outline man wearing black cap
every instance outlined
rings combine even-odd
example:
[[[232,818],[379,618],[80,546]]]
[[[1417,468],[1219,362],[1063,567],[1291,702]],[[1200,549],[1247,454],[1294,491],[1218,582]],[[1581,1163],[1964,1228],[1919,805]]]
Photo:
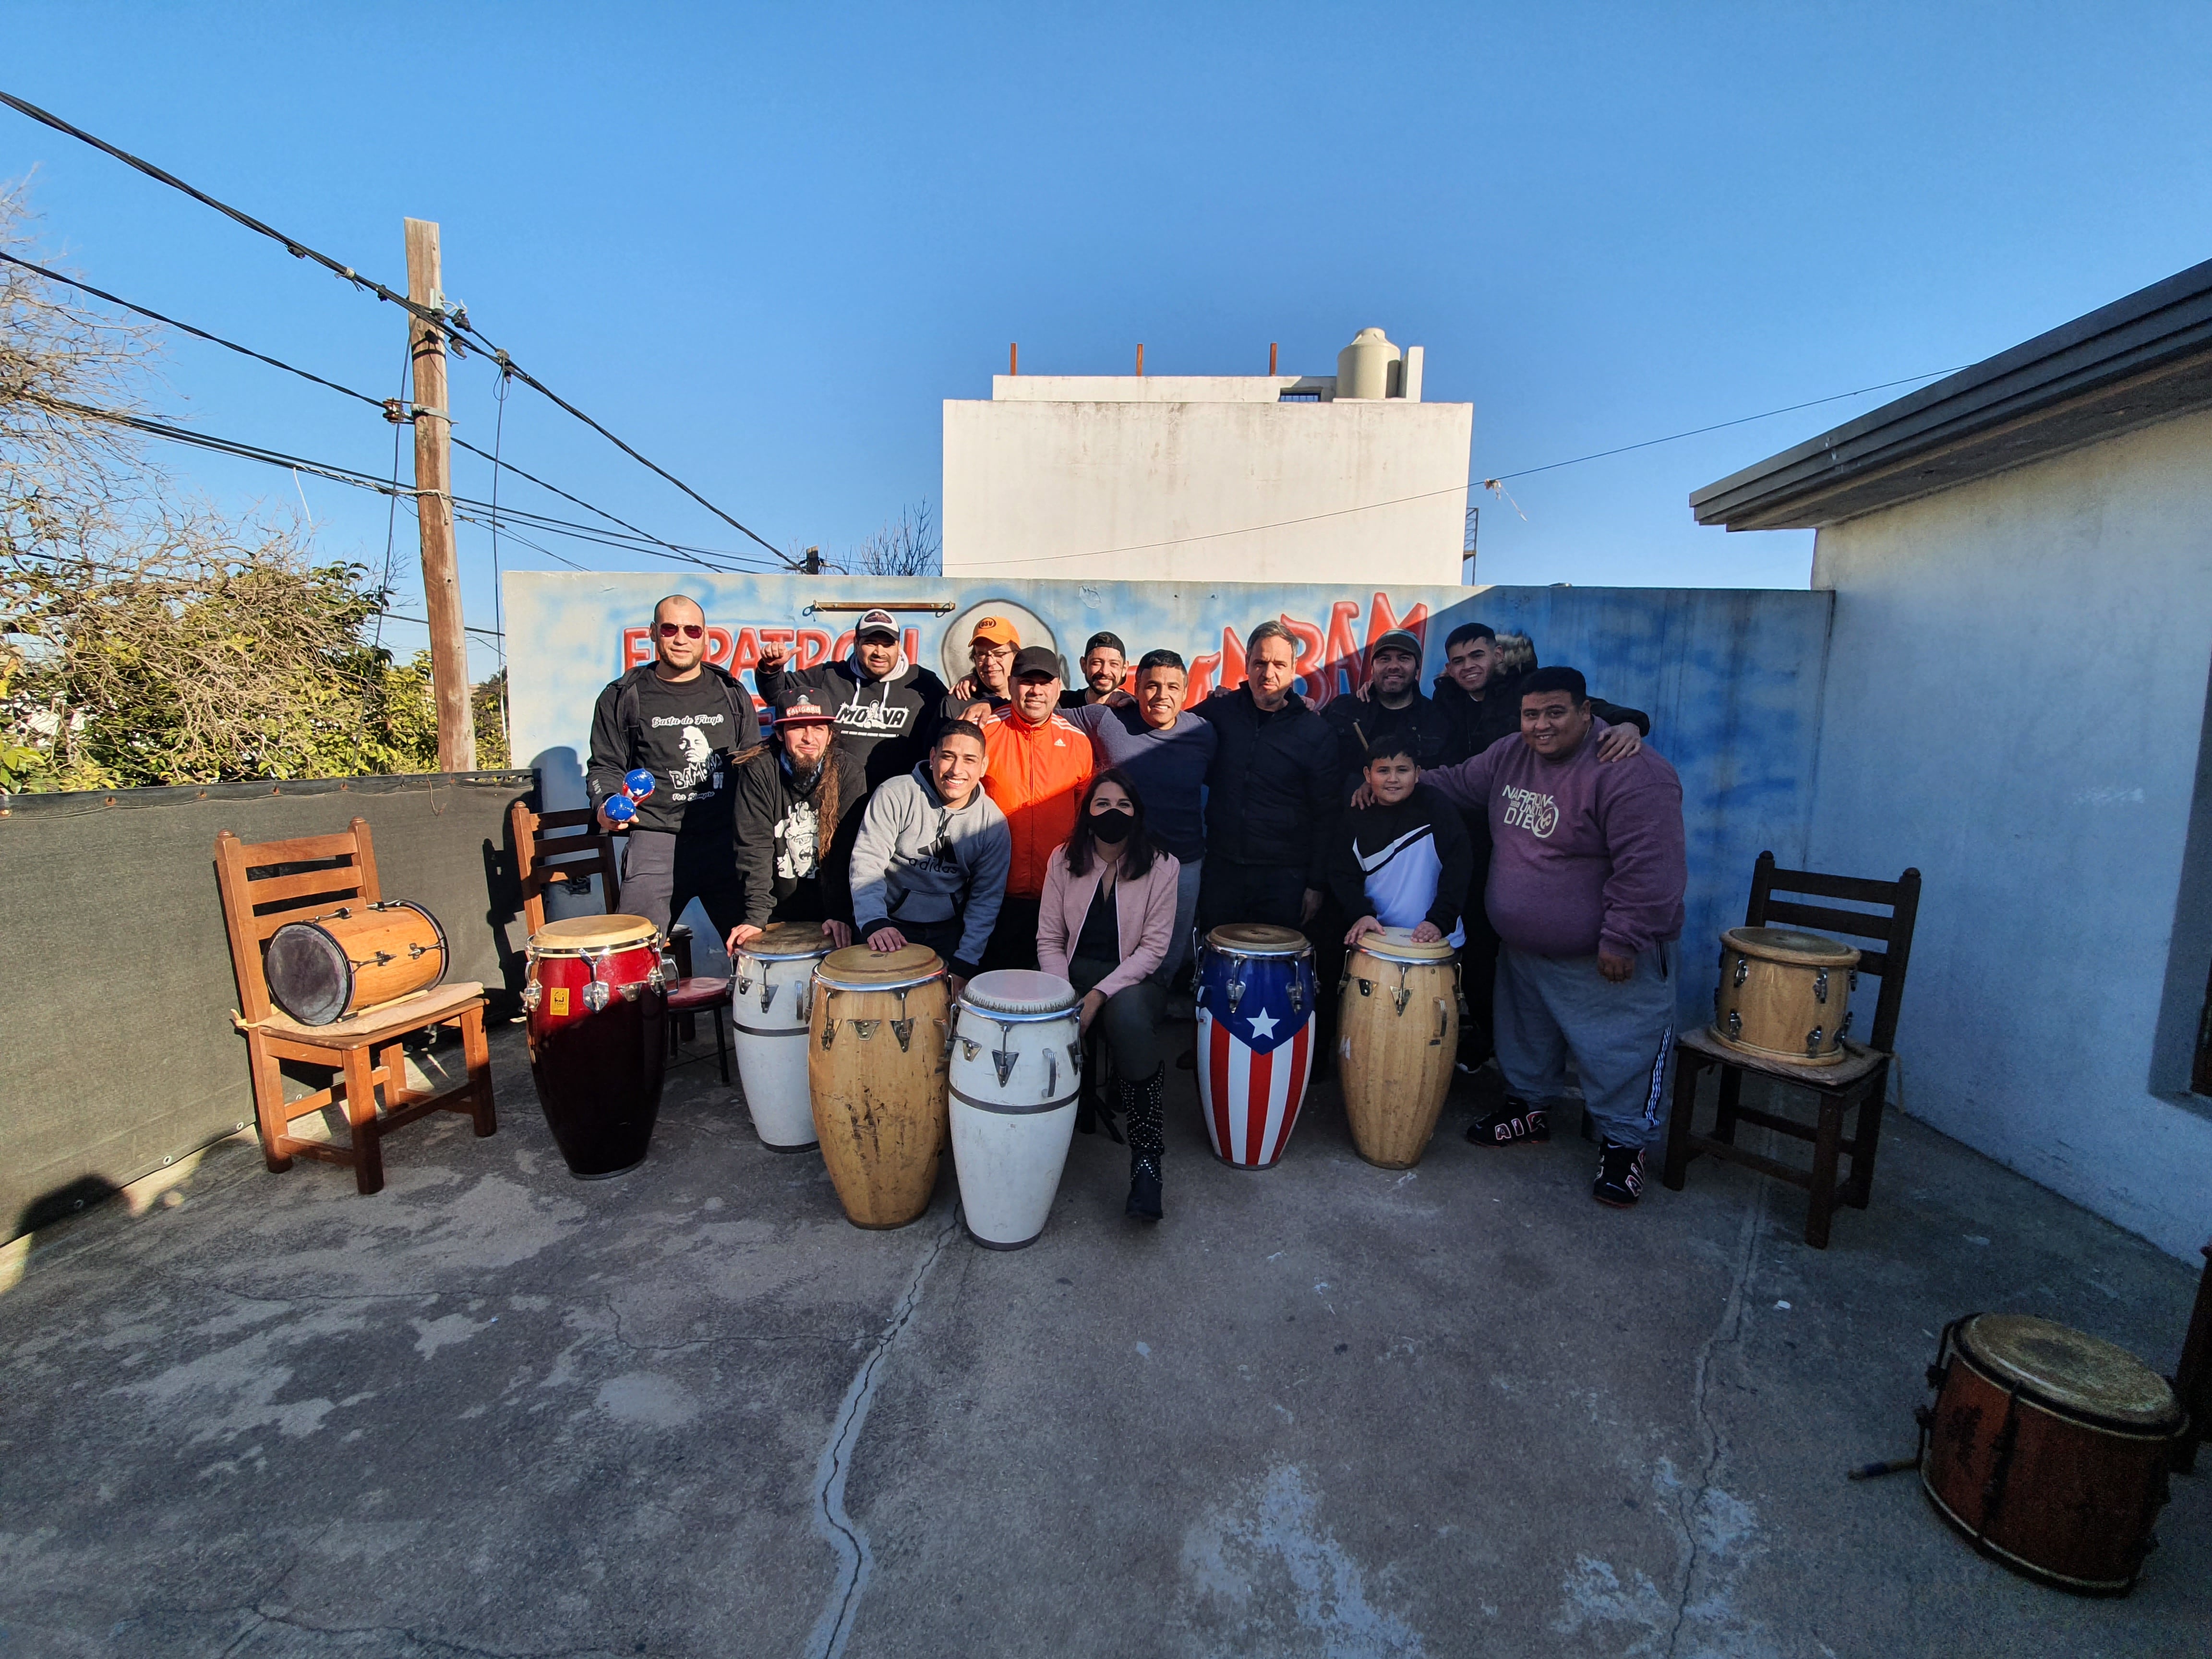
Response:
[[[1381,635],[1370,651],[1369,700],[1337,696],[1322,712],[1337,742],[1337,769],[1343,793],[1347,797],[1359,786],[1370,745],[1385,735],[1407,744],[1421,769],[1432,769],[1455,757],[1447,752],[1454,729],[1443,709],[1418,690],[1423,647],[1419,638],[1407,629],[1392,629]]]
[[[896,622],[889,611],[877,608],[863,614],[855,629],[852,652],[846,659],[804,670],[787,670],[783,648],[764,651],[754,672],[762,698],[772,703],[803,691],[833,714],[842,743],[861,763],[871,790],[890,777],[905,775],[927,753],[946,693],[943,683],[928,670],[906,660]]]

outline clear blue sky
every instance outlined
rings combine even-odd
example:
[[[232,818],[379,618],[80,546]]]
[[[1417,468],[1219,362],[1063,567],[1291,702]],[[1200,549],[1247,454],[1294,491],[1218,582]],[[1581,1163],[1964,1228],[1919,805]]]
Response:
[[[1012,339],[1033,372],[1127,373],[1139,340],[1152,373],[1259,373],[1275,339],[1289,370],[1332,372],[1336,348],[1368,323],[1427,348],[1427,396],[1474,403],[1476,476],[1511,471],[1984,356],[2212,254],[2212,6],[2179,5],[929,8],[17,4],[0,83],[399,287],[403,215],[442,222],[447,291],[526,365],[773,541],[846,549],[908,501],[939,495],[940,400],[984,395]],[[383,396],[398,388],[402,318],[122,166],[0,109],[0,174],[31,174],[48,247],[90,281]],[[1480,575],[1492,582],[1803,586],[1810,534],[1729,535],[1692,525],[1689,490],[1881,402],[1873,396],[1511,483],[1521,511],[1486,498]],[[390,467],[392,430],[371,412],[185,339],[167,362],[171,410],[213,431],[374,471]],[[507,455],[671,538],[741,547],[733,533],[525,391],[514,394]],[[385,515],[368,497],[307,482],[326,552],[381,562]],[[288,477],[180,451],[174,465],[226,501],[295,499]],[[477,361],[455,367],[460,434],[490,447],[492,379]],[[487,538],[464,529],[470,620],[490,619]],[[408,520],[401,520],[404,604],[420,605]],[[462,492],[484,494],[486,467],[460,457]]]

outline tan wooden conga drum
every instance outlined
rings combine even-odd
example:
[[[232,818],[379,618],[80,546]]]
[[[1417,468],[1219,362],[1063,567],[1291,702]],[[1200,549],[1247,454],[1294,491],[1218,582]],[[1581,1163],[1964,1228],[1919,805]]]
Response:
[[[1858,950],[1824,936],[1788,927],[1738,927],[1722,934],[1721,978],[1716,994],[1713,1037],[1729,1047],[1766,1059],[1812,1066],[1837,1065],[1844,1057],[1843,1042],[1850,1024],[1850,995],[1856,985]]]
[[[284,924],[271,935],[264,961],[270,994],[283,1009],[302,1024],[321,1026],[437,985],[448,967],[448,945],[441,924],[426,908],[410,901],[346,905],[307,921]]]
[[[810,1094],[815,1129],[828,1171],[849,1220],[865,1229],[894,1229],[915,1220],[928,1206],[948,1135],[947,1059],[950,1009],[945,966],[928,946],[910,945],[884,954],[859,945],[832,952],[815,968],[807,1047]]]
[[[1339,1055],[1341,1090],[1355,1149],[1364,1160],[1385,1169],[1409,1169],[1423,1157],[1449,1091],[1457,1050],[1459,972],[1455,951],[1448,943],[1415,944],[1407,929],[1366,934],[1347,957],[1340,999]]]

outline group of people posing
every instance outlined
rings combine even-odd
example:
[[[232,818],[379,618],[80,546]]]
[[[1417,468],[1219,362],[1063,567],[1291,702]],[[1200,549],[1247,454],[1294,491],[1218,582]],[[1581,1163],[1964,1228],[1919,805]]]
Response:
[[[1577,1086],[1602,1143],[1592,1195],[1618,1207],[1636,1203],[1665,1100],[1686,872],[1680,781],[1644,743],[1649,717],[1591,697],[1577,669],[1539,666],[1527,639],[1472,623],[1453,630],[1433,696],[1419,689],[1420,640],[1400,629],[1374,641],[1363,686],[1316,709],[1295,692],[1297,638],[1277,621],[1249,635],[1245,682],[1186,708],[1187,665],[1172,649],[1137,658],[1109,631],[1085,642],[1079,688],[1064,687],[1058,654],[989,616],[972,628],[969,675],[951,687],[905,655],[890,612],[866,612],[847,658],[803,670],[767,653],[753,671],[775,735],[764,744],[751,693],[706,657],[706,617],[694,599],[672,595],[654,608],[654,657],[605,688],[594,713],[587,782],[600,821],[634,768],[656,779],[627,825],[623,906],[665,930],[697,898],[733,952],[775,922],[818,922],[833,945],[890,951],[919,942],[945,959],[954,995],[979,971],[1026,967],[1066,977],[1082,996],[1081,1024],[1109,1053],[1118,1101],[1085,1103],[1124,1119],[1132,1159],[1129,1215],[1162,1216],[1163,1092],[1171,1049],[1168,1002],[1195,933],[1231,922],[1273,924],[1305,933],[1326,994],[1345,951],[1376,927],[1458,946],[1470,1009],[1469,1066],[1496,1054],[1505,1096],[1468,1132],[1479,1146],[1548,1140],[1550,1115]],[[1334,998],[1323,994],[1319,1055],[1328,1054]]]

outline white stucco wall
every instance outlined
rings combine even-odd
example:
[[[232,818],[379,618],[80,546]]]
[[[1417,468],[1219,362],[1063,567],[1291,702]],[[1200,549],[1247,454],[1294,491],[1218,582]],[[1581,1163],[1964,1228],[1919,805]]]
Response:
[[[1812,867],[1880,877],[1917,865],[1926,881],[1898,1039],[1911,1113],[2188,1260],[2212,1232],[2212,1103],[2186,1095],[2188,1054],[2212,950],[2200,777],[2212,648],[2212,413],[2179,419],[1820,532],[1813,584],[1836,592],[1810,836]],[[2185,860],[2194,810],[2199,839]]]
[[[1390,400],[1284,403],[1274,400],[1278,381],[1253,378],[1267,394],[1164,402],[1149,396],[1060,402],[1021,393],[987,401],[948,400],[944,406],[944,569],[946,575],[1022,575],[1064,580],[1131,580],[1455,584],[1460,582],[1473,405]]]

